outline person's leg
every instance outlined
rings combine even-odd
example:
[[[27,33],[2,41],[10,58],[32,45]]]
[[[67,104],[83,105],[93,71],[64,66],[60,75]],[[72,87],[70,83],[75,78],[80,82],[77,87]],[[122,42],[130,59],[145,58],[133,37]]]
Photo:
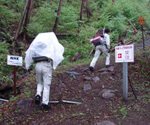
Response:
[[[101,49],[102,51],[106,56],[106,58],[105,65],[108,66],[110,65],[110,54],[109,54],[107,49],[104,45]]]
[[[36,80],[38,84],[37,85],[37,90],[35,98],[35,102],[36,104],[40,104],[41,95],[43,88],[43,82],[42,73],[42,69],[41,71],[42,67],[40,66],[43,66],[39,63],[37,63],[35,67],[36,73]]]
[[[37,85],[37,90],[36,95],[42,96],[41,95],[43,88],[43,83],[42,70],[42,66],[40,62],[38,63],[37,63],[35,67],[36,73],[36,80],[38,84]]]
[[[51,62],[46,62],[44,63],[43,76],[43,81],[44,87],[43,91],[42,104],[48,105],[49,101],[50,93],[50,88],[52,76],[52,67]]]
[[[106,60],[105,64],[106,66],[110,66],[110,54],[108,52],[106,56]]]
[[[96,63],[98,59],[100,54],[101,54],[101,52],[99,48],[99,46],[97,46],[96,49],[94,56],[94,58],[92,60],[90,64],[91,65],[89,66],[94,68]]]

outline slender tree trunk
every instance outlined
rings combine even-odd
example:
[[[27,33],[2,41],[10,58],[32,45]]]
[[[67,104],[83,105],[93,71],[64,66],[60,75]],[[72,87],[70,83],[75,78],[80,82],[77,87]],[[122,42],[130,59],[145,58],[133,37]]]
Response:
[[[27,24],[29,24],[30,16],[33,4],[34,0],[29,0],[29,3],[26,15],[24,26],[24,31],[23,36],[25,40],[26,38],[26,34],[27,30],[26,27],[27,29]]]
[[[112,5],[114,5],[115,1],[116,0],[112,0]]]
[[[87,12],[87,18],[90,19],[90,13],[89,4],[89,0],[86,0],[87,4],[86,2]]]
[[[149,0],[148,4],[148,8],[150,4],[150,0]]]
[[[57,27],[59,21],[60,11],[61,13],[61,8],[63,0],[60,0],[59,5],[58,11],[57,12],[57,16],[55,22],[55,24],[53,28],[53,32],[56,33]]]
[[[82,20],[83,9],[85,0],[82,0],[81,7],[80,16],[80,20]]]
[[[22,13],[19,23],[16,33],[14,39],[15,41],[18,37],[21,29],[22,23],[23,25],[24,18],[26,11],[29,1],[30,0],[26,0],[23,11],[22,12]]]

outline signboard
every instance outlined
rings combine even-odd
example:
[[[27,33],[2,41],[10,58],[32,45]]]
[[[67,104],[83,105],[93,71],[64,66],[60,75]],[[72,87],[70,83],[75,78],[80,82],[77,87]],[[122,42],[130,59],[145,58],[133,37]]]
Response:
[[[22,66],[23,59],[21,59],[23,58],[19,56],[7,55],[7,65],[20,66]]]
[[[116,63],[127,62],[134,62],[134,45],[125,45],[121,46],[116,46],[115,49],[115,61]]]
[[[146,21],[146,19],[144,19],[141,15],[137,21],[140,25],[143,25]]]

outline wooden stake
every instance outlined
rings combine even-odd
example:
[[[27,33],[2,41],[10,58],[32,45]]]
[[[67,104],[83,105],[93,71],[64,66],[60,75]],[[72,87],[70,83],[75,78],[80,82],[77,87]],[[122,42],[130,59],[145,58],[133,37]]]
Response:
[[[14,66],[14,97],[16,97],[16,66]]]

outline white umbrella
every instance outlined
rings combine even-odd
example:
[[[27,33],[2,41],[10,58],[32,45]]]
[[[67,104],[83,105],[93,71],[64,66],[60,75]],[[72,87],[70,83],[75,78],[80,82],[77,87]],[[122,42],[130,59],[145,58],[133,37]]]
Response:
[[[30,66],[33,61],[32,57],[32,53],[34,52],[40,56],[45,56],[52,59],[53,61],[53,69],[57,69],[56,68],[61,62],[64,58],[63,55],[64,51],[64,47],[60,44],[55,34],[53,33],[55,32],[48,32],[44,33],[39,33],[32,42],[30,46],[26,52],[25,51],[26,55],[25,59],[26,69],[29,69]]]

